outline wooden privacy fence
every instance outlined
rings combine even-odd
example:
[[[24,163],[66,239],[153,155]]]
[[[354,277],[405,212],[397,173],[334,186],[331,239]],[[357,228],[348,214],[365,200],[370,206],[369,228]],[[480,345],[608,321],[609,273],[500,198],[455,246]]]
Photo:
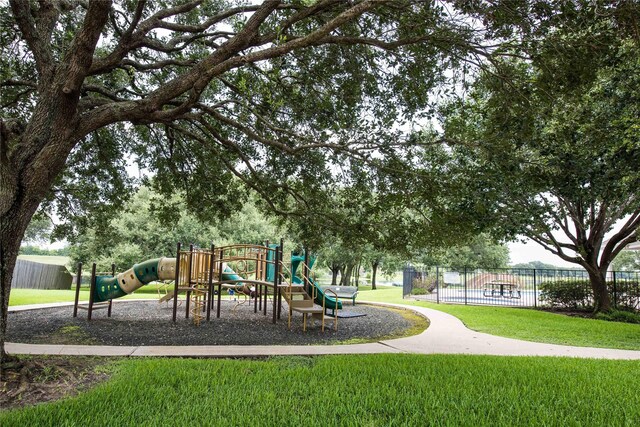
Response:
[[[11,288],[15,289],[17,288],[40,289],[71,289],[72,276],[65,266],[40,263],[36,262],[18,259],[14,271]]]

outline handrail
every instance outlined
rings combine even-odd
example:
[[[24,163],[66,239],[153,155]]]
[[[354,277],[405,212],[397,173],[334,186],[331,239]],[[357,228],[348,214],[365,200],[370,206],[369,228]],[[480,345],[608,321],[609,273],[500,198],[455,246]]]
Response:
[[[337,312],[337,306],[335,306],[334,315],[332,316],[334,320],[334,330],[337,330],[338,315]],[[338,300],[338,296],[336,292],[330,289],[325,289],[324,291],[325,293],[329,292],[333,294],[333,299],[334,297],[336,301]],[[323,310],[324,310],[326,298],[323,298]],[[324,318],[324,314],[327,312],[323,312],[323,320]]]
[[[287,294],[287,300],[291,300],[293,292],[292,291],[293,280],[290,268],[283,262],[281,262],[278,271],[281,282],[287,284],[285,291]],[[290,279],[288,282],[284,280],[286,276],[285,272],[289,274]]]

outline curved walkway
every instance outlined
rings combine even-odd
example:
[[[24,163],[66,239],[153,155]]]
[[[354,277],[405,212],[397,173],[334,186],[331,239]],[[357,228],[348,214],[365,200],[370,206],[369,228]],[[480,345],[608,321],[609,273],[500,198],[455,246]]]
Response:
[[[199,357],[252,357],[286,355],[370,354],[385,353],[442,354],[460,354],[522,356],[557,356],[583,358],[626,359],[640,360],[640,351],[568,346],[525,341],[495,336],[470,330],[456,317],[436,310],[420,307],[366,302],[370,304],[413,310],[427,317],[431,322],[429,328],[420,334],[409,337],[363,344],[341,345],[281,346],[277,345],[261,346],[116,346],[62,345],[6,343],[6,352],[14,354],[36,354],[122,356],[176,356]],[[61,304],[44,304],[42,305],[11,307],[11,311],[57,306]]]

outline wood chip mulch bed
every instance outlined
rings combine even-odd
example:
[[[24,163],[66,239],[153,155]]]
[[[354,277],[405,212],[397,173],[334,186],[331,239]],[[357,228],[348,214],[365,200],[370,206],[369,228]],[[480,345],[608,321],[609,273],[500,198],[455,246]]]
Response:
[[[94,311],[92,321],[87,321],[87,311],[79,310],[77,319],[72,317],[73,307],[50,308],[9,313],[7,341],[27,343],[115,345],[129,346],[150,345],[296,345],[333,344],[354,339],[372,341],[401,334],[412,326],[412,322],[408,320],[397,310],[365,305],[344,305],[344,313],[361,313],[367,316],[339,319],[337,332],[332,329],[332,321],[327,321],[324,334],[318,321],[304,333],[302,329],[302,315],[294,313],[291,331],[287,326],[288,309],[284,301],[280,320],[273,324],[270,304],[265,317],[261,312],[255,313],[252,305],[246,304],[237,305],[231,301],[223,301],[221,307],[221,318],[216,318],[213,310],[211,321],[203,320],[199,326],[194,325],[193,320],[185,318],[184,301],[178,308],[177,323],[172,322],[172,305],[155,301],[122,301],[114,301],[112,317],[108,319],[106,309]]]

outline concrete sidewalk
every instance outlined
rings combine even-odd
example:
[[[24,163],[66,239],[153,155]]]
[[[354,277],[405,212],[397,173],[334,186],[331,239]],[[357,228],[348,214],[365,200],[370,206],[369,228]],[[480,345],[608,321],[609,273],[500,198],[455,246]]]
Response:
[[[14,354],[46,354],[69,355],[123,356],[244,357],[257,357],[283,355],[371,354],[388,353],[500,355],[509,356],[562,356],[567,357],[640,360],[640,351],[621,350],[557,345],[531,342],[494,336],[470,330],[457,318],[448,314],[428,308],[390,304],[367,303],[372,304],[412,310],[427,317],[431,323],[429,328],[421,334],[410,337],[363,344],[337,345],[280,346],[276,345],[262,346],[115,346],[61,345],[6,343],[6,352]],[[31,305],[28,309],[39,308]],[[40,308],[52,305],[39,305]],[[23,309],[15,307],[9,310]]]

